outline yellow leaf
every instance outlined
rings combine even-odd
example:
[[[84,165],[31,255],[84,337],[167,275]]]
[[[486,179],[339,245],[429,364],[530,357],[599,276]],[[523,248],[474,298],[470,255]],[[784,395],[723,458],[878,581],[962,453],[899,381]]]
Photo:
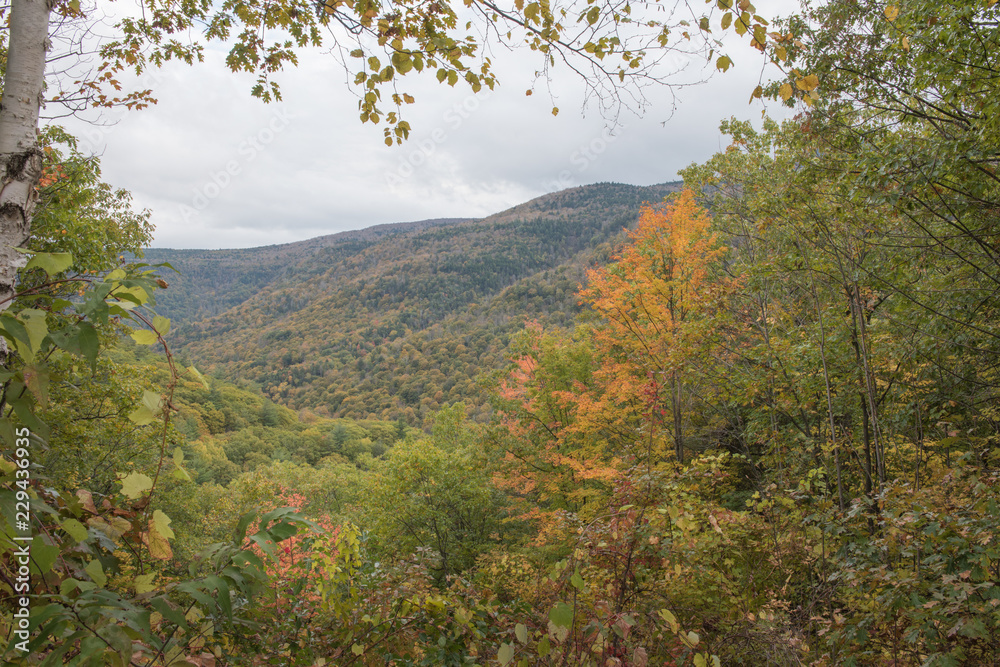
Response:
[[[152,584],[156,576],[156,573],[150,573],[148,574],[137,576],[134,581],[134,586],[136,594],[144,594],[153,591],[156,587]]]
[[[142,540],[149,550],[150,556],[157,559],[164,560],[169,560],[172,556],[172,551],[167,539],[153,530],[142,533]]]
[[[120,480],[122,484],[122,492],[128,499],[133,500],[140,498],[143,494],[151,489],[153,485],[153,480],[145,474],[134,472],[126,476],[122,476]]]
[[[165,513],[158,509],[154,511],[151,523],[156,532],[168,539],[175,537],[174,533],[169,526],[171,520]]]
[[[895,21],[899,14],[899,8],[895,5],[889,5],[885,7],[884,13],[886,17],[890,22]]]
[[[810,91],[816,89],[819,84],[818,75],[812,74],[801,78],[796,81],[796,87],[803,91]]]
[[[130,335],[137,344],[142,345],[154,345],[158,340],[157,334],[153,331],[146,329],[140,329],[138,330],[134,330]]]
[[[782,100],[786,101],[790,99],[793,95],[793,91],[792,86],[788,83],[784,83],[779,89],[779,94]]]

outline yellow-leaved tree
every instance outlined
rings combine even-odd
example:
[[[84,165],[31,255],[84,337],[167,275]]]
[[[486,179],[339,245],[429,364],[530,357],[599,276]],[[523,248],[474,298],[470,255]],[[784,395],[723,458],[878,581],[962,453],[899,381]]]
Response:
[[[588,396],[581,396],[577,421],[583,429],[612,419],[624,433],[631,422],[645,443],[647,466],[657,461],[660,433],[669,431],[677,461],[684,462],[685,444],[685,407],[692,399],[691,387],[696,378],[710,374],[709,344],[721,324],[724,311],[719,304],[733,284],[722,273],[720,260],[726,251],[712,231],[708,213],[696,203],[694,191],[686,189],[671,203],[644,206],[637,228],[629,234],[629,242],[610,265],[591,270],[581,297],[603,319],[593,332],[596,357],[602,361],[594,373],[595,383]]]

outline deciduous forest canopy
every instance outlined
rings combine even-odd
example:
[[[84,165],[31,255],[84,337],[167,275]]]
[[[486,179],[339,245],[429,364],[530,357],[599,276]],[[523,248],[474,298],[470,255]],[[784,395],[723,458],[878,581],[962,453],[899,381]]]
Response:
[[[1000,175],[1000,98],[997,94],[1000,10],[994,0],[953,3],[834,0],[767,21],[745,0],[694,5],[492,2],[161,3],[149,0],[96,47],[93,72],[44,80],[46,47],[89,19],[81,3],[17,0],[3,8],[0,225],[1,591],[5,665],[48,665],[994,665],[1000,662],[1000,404]],[[796,109],[792,120],[750,123],[741,108],[720,129],[727,148],[682,172],[683,181],[646,188],[606,183],[555,193],[481,220],[439,220],[367,230],[287,246],[237,251],[150,251],[151,215],[101,178],[100,163],[58,126],[38,127],[39,104],[143,106],[155,92],[115,90],[124,73],[179,58],[196,64],[206,39],[226,42],[231,68],[258,76],[252,93],[268,101],[280,95],[275,76],[309,45],[341,48],[358,90],[360,121],[383,124],[388,144],[406,140],[404,76],[426,70],[445,85],[494,86],[490,43],[523,43],[542,58],[539,73],[576,71],[612,112],[664,77],[663,56],[682,48],[723,71],[734,65],[715,38],[728,32],[751,42],[769,64],[760,87],[745,94]]]

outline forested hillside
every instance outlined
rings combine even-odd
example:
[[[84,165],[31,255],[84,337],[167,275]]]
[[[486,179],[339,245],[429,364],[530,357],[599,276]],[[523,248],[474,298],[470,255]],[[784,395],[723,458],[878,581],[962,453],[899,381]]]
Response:
[[[831,1],[752,32],[761,50],[787,66],[780,80],[754,91],[801,112],[786,122],[723,121],[726,149],[679,172],[685,182],[648,188],[603,184],[555,193],[484,220],[421,223],[291,246],[219,254],[228,273],[213,274],[212,253],[190,253],[194,272],[217,283],[174,296],[174,322],[153,307],[165,288],[163,267],[120,261],[150,242],[149,216],[100,179],[99,161],[79,153],[71,135],[47,132],[33,230],[14,295],[0,316],[0,435],[9,446],[0,457],[0,627],[4,664],[136,667],[509,667],[800,667],[994,667],[1000,663],[1000,229],[1000,3]],[[721,26],[746,33],[753,7],[719,3]],[[208,297],[233,306],[207,318],[198,303]]]
[[[156,264],[167,262],[176,270],[161,272],[171,287],[159,295],[157,302],[158,311],[176,321],[179,326],[219,314],[281,283],[284,276],[294,273],[299,264],[325,250],[327,258],[344,258],[397,234],[462,221],[457,219],[440,219],[410,223],[390,224],[336,234],[288,244],[249,249],[215,250],[167,250],[154,248],[143,250],[146,261]]]
[[[296,409],[309,409],[322,416],[387,419],[416,424],[444,405],[463,400],[484,420],[488,413],[485,395],[474,379],[482,372],[496,367],[512,333],[521,329],[527,319],[568,326],[579,309],[576,293],[587,266],[607,256],[611,242],[633,223],[642,202],[662,200],[677,184],[642,188],[618,184],[598,184],[548,195],[482,220],[416,223],[345,234],[287,246],[237,251],[151,251],[149,261],[168,261],[189,278],[173,283],[161,301],[176,316],[171,342],[181,355],[223,379],[253,383],[274,401]],[[187,319],[200,312],[182,304],[240,302],[216,317]]]

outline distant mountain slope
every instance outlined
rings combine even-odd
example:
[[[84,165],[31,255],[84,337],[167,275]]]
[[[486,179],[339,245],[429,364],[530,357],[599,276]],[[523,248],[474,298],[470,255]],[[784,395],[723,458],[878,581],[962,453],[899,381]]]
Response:
[[[333,234],[293,243],[246,249],[200,250],[151,248],[145,250],[143,261],[153,264],[168,262],[179,272],[161,272],[171,287],[157,296],[157,310],[180,324],[207,318],[221,313],[255,295],[267,286],[281,280],[284,275],[293,273],[299,263],[312,257],[322,250],[328,249],[334,254],[348,256],[394,235],[460,222],[466,218],[445,218],[406,223],[388,224]]]
[[[661,200],[681,184],[640,187],[617,184],[596,184],[547,195],[485,219],[460,222],[432,221],[351,236],[326,237],[294,245],[184,257],[193,251],[155,251],[149,258],[172,263],[190,276],[187,283],[176,282],[175,305],[163,301],[180,321],[173,343],[182,354],[224,379],[256,383],[271,399],[297,409],[309,408],[321,415],[357,418],[403,419],[414,425],[442,404],[463,400],[483,419],[487,412],[474,376],[498,363],[511,335],[529,319],[570,325],[578,309],[575,293],[588,265],[604,258],[624,227],[633,226],[642,202]],[[216,316],[186,320],[186,313],[206,313],[205,301],[215,299],[236,305]]]

